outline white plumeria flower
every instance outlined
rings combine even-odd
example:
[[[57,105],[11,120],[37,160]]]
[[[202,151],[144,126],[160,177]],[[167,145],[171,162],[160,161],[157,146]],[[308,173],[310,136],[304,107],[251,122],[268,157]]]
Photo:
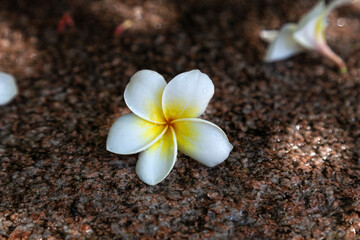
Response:
[[[335,62],[339,68],[341,72],[347,72],[346,66],[343,60],[331,50],[327,44],[325,36],[325,30],[327,26],[327,17],[332,10],[339,6],[352,1],[353,0],[333,0],[327,7],[323,0],[321,0],[312,10],[302,17],[298,24],[290,23],[284,24],[280,31],[266,30],[261,32],[260,36],[262,39],[271,43],[268,49],[264,60],[267,62],[271,62],[285,59],[304,51],[309,50],[317,51],[319,53]]]
[[[162,181],[171,171],[176,161],[178,148],[182,152],[207,166],[212,167],[222,162],[228,157],[232,147],[226,135],[219,127],[212,123],[198,118],[205,110],[214,92],[214,85],[208,76],[198,70],[194,70],[177,75],[167,84],[164,78],[155,71],[147,70],[141,70],[133,75],[124,92],[124,98],[127,105],[133,113],[124,115],[117,119],[110,129],[107,141],[107,151],[119,154],[132,154],[141,152],[136,167],[136,172],[140,179],[150,185],[154,185]]]
[[[0,72],[0,105],[4,105],[10,102],[18,93],[18,89],[14,78],[12,75],[2,72]]]

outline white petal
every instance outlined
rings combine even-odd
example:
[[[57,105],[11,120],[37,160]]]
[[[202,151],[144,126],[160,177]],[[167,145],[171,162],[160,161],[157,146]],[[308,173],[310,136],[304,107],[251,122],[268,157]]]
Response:
[[[326,19],[320,16],[320,17],[312,19],[305,25],[301,28],[299,28],[294,32],[293,36],[296,42],[302,46],[303,47],[309,50],[317,50],[319,46],[319,45],[324,44],[326,43],[325,34],[326,23]]]
[[[226,135],[219,127],[212,123],[201,119],[180,119],[173,122],[173,126],[175,131],[179,149],[182,152],[207,166],[212,167],[224,161],[228,156],[233,147],[230,143]]]
[[[163,91],[166,85],[166,81],[161,75],[154,71],[148,70],[141,70],[136,73],[131,77],[130,81],[127,86],[124,93],[124,98],[127,105],[131,110],[134,113],[138,116],[146,120],[157,123],[165,123],[165,121],[162,110],[162,97]]]
[[[212,82],[208,76],[198,70],[193,70],[178,75],[169,82],[164,91],[163,96],[162,103],[165,117],[170,121],[174,119],[183,118],[194,118],[200,116],[205,110],[210,100],[214,93],[214,86]]]
[[[277,30],[261,30],[259,36],[260,34],[260,38],[264,41],[268,43],[272,43],[278,36],[279,35],[279,31]]]
[[[173,129],[170,127],[159,141],[157,142],[148,149],[139,155],[139,159],[136,166],[136,172],[140,179],[146,183],[150,185],[154,185],[162,181],[169,174],[173,167],[176,161],[177,151],[177,146],[176,137]]]
[[[326,8],[323,13],[326,16],[333,10],[336,8],[342,6],[340,5],[348,4],[353,2],[353,0],[333,0],[333,1],[329,3],[326,7]]]
[[[300,19],[298,23],[298,27],[301,29],[302,28],[306,25],[307,25],[309,21],[318,17],[325,11],[326,7],[325,1],[324,0],[320,0],[313,8]]]
[[[0,72],[0,105],[4,105],[8,103],[17,95],[18,91],[18,89],[14,78],[12,75],[2,72]]]
[[[108,151],[119,154],[132,154],[137,153],[144,150],[148,148],[152,145],[159,139],[160,139],[167,129],[167,125],[160,125],[144,120],[140,118],[134,114],[126,114],[117,119],[110,129],[106,144]]]
[[[269,46],[264,59],[265,62],[271,62],[285,59],[303,51],[304,50],[300,45],[296,43],[292,36],[294,31],[297,27],[297,25],[292,23],[288,23],[290,24],[285,24],[281,29],[278,35],[274,41]]]
[[[298,29],[294,32],[293,36],[296,42],[306,49],[311,50],[316,50],[321,40],[323,43],[325,40],[324,31],[326,27],[326,16],[323,14],[326,9],[325,1],[322,0],[306,14],[301,18],[298,24]],[[320,32],[323,31],[323,33]]]
[[[325,30],[327,26],[326,20],[329,13],[335,8],[347,3],[351,3],[351,0],[336,0],[331,2],[328,6],[325,6],[325,2],[321,1],[306,15],[300,20],[298,27],[293,36],[296,41],[305,48],[311,50],[315,50],[319,51],[319,47],[326,44],[325,34]]]

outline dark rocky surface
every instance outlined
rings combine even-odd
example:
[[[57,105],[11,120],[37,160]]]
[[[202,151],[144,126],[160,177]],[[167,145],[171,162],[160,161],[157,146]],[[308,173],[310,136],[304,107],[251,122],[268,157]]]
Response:
[[[16,77],[20,91],[19,97],[0,109],[0,239],[161,239],[167,238],[214,239],[360,239],[360,233],[360,93],[360,10],[359,3],[340,8],[331,15],[327,36],[330,46],[348,63],[349,73],[341,76],[332,63],[314,53],[302,54],[289,60],[272,64],[264,64],[261,60],[267,45],[257,37],[261,29],[278,29],[284,22],[297,21],[317,1],[278,1],[192,0],[180,1],[50,0],[0,0],[0,70],[11,73]],[[132,74],[141,69],[153,69],[164,75],[168,81],[177,74],[195,68],[207,73],[215,84],[215,94],[206,112],[202,117],[219,125],[227,134],[234,147],[227,161],[213,168],[208,168],[181,154],[172,172],[163,182],[155,186],[148,186],[139,180],[135,173],[136,155],[126,156],[116,155],[106,151],[105,142],[109,128],[116,118],[128,112],[122,96],[124,89]],[[74,17],[75,25],[58,35],[55,26],[66,11]],[[113,29],[127,19],[133,20],[133,27],[114,38]]]

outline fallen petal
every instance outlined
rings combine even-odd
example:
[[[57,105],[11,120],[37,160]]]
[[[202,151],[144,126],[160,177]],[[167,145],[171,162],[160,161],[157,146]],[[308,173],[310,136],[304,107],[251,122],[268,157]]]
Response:
[[[123,32],[128,29],[132,27],[133,26],[133,22],[130,20],[125,20],[124,22],[117,26],[114,30],[114,34],[115,36],[119,36],[122,35]]]
[[[62,17],[59,21],[57,27],[57,33],[59,34],[63,34],[65,31],[66,27],[70,27],[74,25],[75,22],[70,14],[70,13],[65,12]]]

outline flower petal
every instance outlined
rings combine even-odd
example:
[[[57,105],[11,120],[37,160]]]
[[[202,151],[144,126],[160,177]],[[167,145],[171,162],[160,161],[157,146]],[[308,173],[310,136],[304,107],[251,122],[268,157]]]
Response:
[[[136,172],[140,179],[146,183],[150,185],[154,185],[162,181],[169,174],[173,167],[176,161],[177,151],[177,143],[175,134],[173,128],[169,127],[163,137],[148,149],[139,155],[139,159],[136,166]]]
[[[132,113],[124,115],[117,119],[110,129],[106,144],[108,151],[119,154],[132,154],[137,153],[146,149],[153,145],[157,140],[161,138],[166,131],[168,125],[159,125],[142,119]]]
[[[307,25],[309,21],[318,17],[325,11],[326,7],[325,1],[324,0],[320,0],[314,7],[299,20],[298,24],[298,28],[302,28],[306,25]]]
[[[322,13],[323,14],[325,18],[329,15],[330,12],[336,8],[346,4],[349,4],[353,2],[353,0],[335,0],[331,1],[323,10]]]
[[[200,116],[205,110],[210,100],[214,93],[214,86],[212,82],[208,76],[198,70],[193,70],[178,75],[169,82],[164,91],[163,96],[162,102],[165,118],[170,121],[175,119],[182,118],[194,118]]]
[[[292,36],[294,31],[297,27],[297,25],[292,23],[288,23],[290,24],[285,24],[281,29],[278,35],[273,42],[269,46],[264,59],[265,62],[270,62],[282,60],[290,57],[294,55],[303,51],[304,50],[300,45],[296,43]]]
[[[272,43],[278,36],[279,35],[279,31],[277,30],[262,30],[259,35],[262,40],[268,43]]]
[[[302,46],[307,49],[316,51],[324,56],[329,58],[337,64],[341,72],[346,72],[347,70],[345,62],[337,55],[333,52],[327,44],[325,34],[325,30],[327,26],[326,20],[329,13],[334,9],[339,6],[347,3],[351,3],[352,0],[333,0],[329,5],[325,7],[325,3],[322,1],[308,14],[300,21],[298,30],[295,31],[293,36],[296,41]]]
[[[323,14],[326,9],[325,1],[322,0],[306,14],[301,18],[298,25],[298,29],[294,32],[293,37],[300,45],[309,50],[317,50],[318,41],[325,41],[325,36],[324,36],[326,25],[326,16]],[[323,31],[323,33],[320,32]]]
[[[299,21],[298,29],[294,32],[294,36],[295,40],[305,48],[312,50],[318,50],[319,46],[326,44],[325,34],[325,30],[327,26],[327,22],[326,21],[327,17],[331,11],[340,6],[352,2],[352,0],[333,0],[327,7],[324,1],[320,1],[314,8]]]
[[[228,156],[233,147],[230,143],[226,135],[219,127],[212,123],[201,119],[180,119],[173,122],[173,126],[176,134],[179,150],[189,156],[202,163],[207,166],[212,167],[224,161]]]
[[[150,70],[141,70],[136,73],[131,77],[130,81],[127,86],[124,93],[124,98],[127,105],[133,113],[142,118],[149,121],[157,123],[165,123],[165,121],[162,110],[162,97],[163,91],[166,85],[166,81],[161,75],[154,71]]]
[[[293,37],[297,43],[301,45],[303,47],[309,50],[317,50],[320,44],[326,44],[325,33],[326,24],[326,20],[324,17],[320,16],[317,18],[312,19],[305,24],[302,28],[299,28],[294,32]]]
[[[2,72],[0,72],[0,105],[4,105],[10,102],[18,93],[18,89],[14,78],[12,75]]]

